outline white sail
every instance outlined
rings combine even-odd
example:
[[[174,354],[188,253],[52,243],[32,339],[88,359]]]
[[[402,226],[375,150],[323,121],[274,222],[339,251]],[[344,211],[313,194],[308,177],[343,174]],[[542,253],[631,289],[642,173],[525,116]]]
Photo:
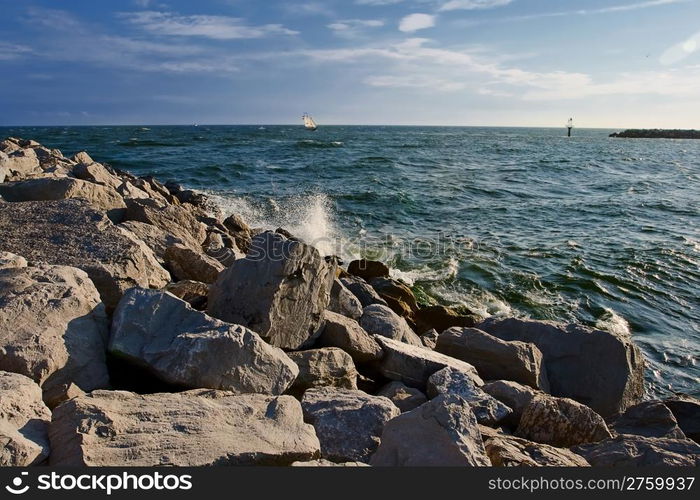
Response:
[[[315,130],[317,129],[317,125],[311,116],[307,114],[304,114],[302,118],[303,118],[305,128],[309,130]]]

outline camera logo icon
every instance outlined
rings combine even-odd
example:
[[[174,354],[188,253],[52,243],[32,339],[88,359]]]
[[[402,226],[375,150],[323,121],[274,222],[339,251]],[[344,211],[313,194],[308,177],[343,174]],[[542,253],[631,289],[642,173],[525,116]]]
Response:
[[[28,476],[28,472],[21,472],[21,476],[15,477],[12,481],[12,485],[5,486],[6,490],[11,494],[20,495],[26,493],[29,489],[29,484],[22,487],[23,481],[24,476]]]

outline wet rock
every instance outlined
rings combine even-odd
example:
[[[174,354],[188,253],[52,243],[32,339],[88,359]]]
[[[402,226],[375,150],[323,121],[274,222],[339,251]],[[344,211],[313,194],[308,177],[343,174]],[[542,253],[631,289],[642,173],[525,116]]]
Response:
[[[340,278],[341,283],[359,300],[362,307],[366,307],[373,304],[378,304],[389,307],[388,305],[367,282],[360,278],[352,276],[345,276]]]
[[[335,263],[328,264],[315,248],[298,241],[290,240],[277,233],[265,232],[255,237],[245,259],[237,260],[227,269],[220,274],[210,291],[208,311],[212,316],[249,327],[273,345],[287,349],[297,349],[313,341],[320,332],[323,311],[327,308],[335,271]]]
[[[430,376],[427,385],[427,396],[432,399],[442,394],[455,394],[461,396],[468,404],[480,424],[490,426],[496,426],[510,415],[511,409],[476,386],[470,373],[466,373],[452,367],[446,367]]]
[[[317,459],[319,455],[319,443],[311,426],[303,423],[299,402],[290,396],[240,395],[217,391],[196,390],[182,393],[167,393],[143,395],[119,391],[98,391],[62,404],[54,412],[49,432],[53,452],[50,459],[51,466],[109,466],[120,467],[242,465],[287,465],[296,461]]]
[[[159,288],[170,282],[170,275],[160,266],[151,250],[131,233],[113,225],[103,214],[89,206],[85,200],[71,199],[59,201],[0,203],[0,249],[21,255],[31,262],[45,262],[50,264],[71,266],[84,270],[96,286],[104,303],[108,309],[115,307],[124,291],[135,286]]]
[[[41,386],[46,395],[57,385],[71,382],[86,390],[106,387],[109,381],[105,359],[108,321],[97,291],[85,272],[71,267],[40,265],[35,267],[13,268],[0,270],[0,369],[25,375]],[[47,403],[52,407],[54,403],[47,398]]]
[[[0,194],[6,201],[15,202],[38,201],[51,201],[75,198],[81,198],[87,200],[92,207],[107,213],[111,220],[118,223],[123,216],[126,206],[123,199],[117,192],[110,188],[81,180],[67,177],[63,178],[40,178],[17,182],[0,184]]]
[[[2,445],[0,452],[0,466],[22,467],[39,464],[45,461],[49,455],[48,425],[51,419],[51,413],[42,400],[42,392],[39,386],[29,378],[19,374],[0,371],[0,441]]]
[[[585,443],[600,441],[612,437],[602,417],[589,408],[575,401],[564,398],[556,398],[544,395],[538,395],[532,399],[523,412],[519,425],[516,432],[516,436],[541,443],[559,447],[569,447]]]
[[[127,207],[125,219],[151,224],[182,240],[187,247],[199,250],[206,237],[206,226],[197,220],[195,216],[185,208],[178,206],[166,204],[152,199],[141,200],[137,199],[130,199],[126,201]]]
[[[530,342],[535,344],[542,353],[552,395],[575,399],[606,417],[616,414],[639,402],[643,394],[644,359],[638,347],[634,345],[630,337],[576,325],[563,326],[548,322],[513,319],[499,319],[491,318],[480,324],[479,328],[503,340]]]
[[[433,329],[440,333],[449,328],[456,327],[473,327],[481,319],[474,315],[467,315],[461,314],[450,308],[440,305],[433,306],[423,307],[417,310],[415,314],[415,319],[418,331],[423,332]]]
[[[387,398],[369,395],[363,392],[344,389],[317,388],[306,391],[302,400],[305,421],[313,425],[320,442],[322,458],[337,462],[352,461],[367,462],[379,444],[379,438],[386,423],[400,414],[399,409]]]
[[[135,237],[144,242],[147,247],[151,249],[160,263],[165,263],[165,254],[168,247],[179,244],[185,244],[182,240],[158,227],[150,224],[134,221],[125,221],[118,226],[129,231],[135,236]]]
[[[629,408],[621,415],[614,419],[612,427],[618,434],[630,434],[639,435],[647,437],[655,437],[675,439],[685,439],[686,437],[682,431],[678,426],[678,422],[671,411],[663,402],[657,401],[646,401]]]
[[[589,467],[588,462],[582,457],[565,448],[558,448],[546,444],[538,443],[515,437],[502,434],[483,439],[486,452],[493,466],[504,467],[526,466],[531,467]]]
[[[408,318],[412,318],[418,310],[418,306],[415,296],[410,288],[405,284],[395,279],[383,277],[369,279],[369,283],[394,312],[402,317]]]
[[[170,384],[190,388],[206,388],[228,390],[238,393],[280,394],[289,388],[299,372],[297,366],[279,349],[267,344],[255,333],[241,326],[225,323],[193,309],[185,302],[167,293],[135,288],[126,292],[114,313],[109,344],[109,352],[136,365],[145,367],[160,379]]]
[[[416,346],[424,346],[420,339],[413,331],[404,318],[400,317],[396,313],[386,306],[374,304],[364,308],[363,313],[359,321],[360,326],[371,335],[378,335],[410,344]]]
[[[348,267],[348,273],[368,281],[374,278],[383,277],[389,277],[389,268],[381,262],[363,259],[359,260],[355,260],[350,263]]]
[[[407,413],[402,414],[387,423],[381,436],[381,444],[370,460],[372,466],[491,466],[482,442],[482,437],[475,417],[467,404],[460,396],[450,394],[440,396]]]
[[[677,421],[679,426],[686,436],[686,437],[700,443],[700,400],[691,396],[683,394],[679,394],[672,398],[664,400],[665,405],[670,409]]]
[[[191,280],[198,281],[210,284],[215,282],[220,272],[224,270],[225,266],[215,259],[181,244],[176,244],[167,248],[164,257],[165,262],[173,277],[179,280]]]
[[[631,435],[620,435],[614,438],[595,443],[578,446],[571,450],[584,457],[592,466],[613,467],[684,467],[696,467],[700,465],[700,445],[690,439],[678,440],[680,439],[653,438]]]
[[[389,399],[399,408],[402,413],[410,411],[418,407],[427,402],[427,398],[422,392],[415,388],[411,388],[400,382],[393,381],[383,387],[377,394],[379,396],[383,396]]]
[[[209,285],[205,283],[188,280],[168,284],[164,290],[186,302],[193,308],[199,311],[204,311],[206,308],[208,299]]]
[[[504,341],[475,328],[455,328],[448,328],[439,336],[435,350],[444,354],[460,359],[473,365],[482,377],[489,380],[502,379],[512,380],[547,392],[549,388],[546,372],[542,363],[542,354],[535,344],[517,341]]]
[[[323,329],[317,343],[321,347],[337,347],[348,353],[356,363],[365,363],[377,360],[383,355],[383,351],[377,342],[355,321],[349,318],[327,310],[323,314]]]
[[[10,269],[27,267],[28,264],[26,260],[22,257],[9,252],[4,252],[0,251],[0,270],[5,269]]]
[[[331,290],[330,299],[328,310],[355,320],[359,320],[363,312],[363,308],[358,298],[349,291],[342,283],[339,279],[335,279]]]
[[[513,428],[517,428],[524,410],[535,396],[541,393],[528,386],[522,385],[515,382],[502,380],[486,382],[481,388],[485,392],[502,402],[512,410],[512,413],[508,416],[506,420]]]
[[[299,374],[289,391],[290,394],[301,397],[307,389],[318,387],[332,387],[356,390],[358,373],[351,357],[341,349],[335,348],[324,348],[288,353],[289,358],[296,363],[299,368]]]
[[[378,363],[378,369],[382,375],[392,380],[400,381],[409,386],[424,390],[429,377],[443,368],[451,367],[470,375],[476,386],[484,385],[475,368],[467,363],[421,347],[414,346],[380,336],[375,334],[375,339],[381,346],[384,352],[384,356]]]

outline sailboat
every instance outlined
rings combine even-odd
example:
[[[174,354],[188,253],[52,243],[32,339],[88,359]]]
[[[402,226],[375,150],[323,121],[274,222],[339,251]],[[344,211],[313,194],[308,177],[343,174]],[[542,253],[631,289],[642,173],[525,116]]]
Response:
[[[313,119],[308,113],[304,113],[302,117],[304,124],[305,128],[310,131],[314,131],[317,130],[318,126],[317,125]]]

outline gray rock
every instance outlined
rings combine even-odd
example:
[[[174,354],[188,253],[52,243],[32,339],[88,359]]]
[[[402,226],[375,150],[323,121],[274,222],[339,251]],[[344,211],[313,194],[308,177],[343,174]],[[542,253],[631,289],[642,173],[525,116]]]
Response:
[[[341,282],[360,302],[363,308],[373,304],[379,304],[389,307],[385,300],[381,298],[371,285],[370,285],[361,278],[353,276],[345,276],[339,279]]]
[[[61,178],[40,178],[17,182],[0,184],[0,194],[6,201],[15,202],[38,201],[51,201],[78,198],[87,200],[91,206],[106,213],[115,222],[120,222],[126,206],[121,196],[113,189],[96,184],[73,178],[65,177]]]
[[[324,348],[288,353],[289,358],[296,363],[299,368],[299,374],[288,392],[293,395],[301,397],[307,389],[317,387],[332,387],[357,390],[357,381],[358,373],[351,357],[341,349],[335,348]]]
[[[302,400],[302,405],[305,421],[313,425],[321,444],[321,457],[335,462],[356,461],[367,462],[379,444],[379,438],[385,423],[400,414],[399,409],[387,398],[369,395],[363,392],[344,389],[317,388],[306,391]]]
[[[621,415],[614,419],[611,426],[618,434],[631,434],[649,437],[654,437],[676,439],[686,439],[685,435],[679,427],[676,419],[671,411],[663,402],[657,401],[646,401],[629,408]]]
[[[209,314],[222,320],[241,324],[252,329],[273,345],[287,349],[297,349],[312,342],[319,333],[323,312],[327,306],[335,272],[335,262],[327,263],[315,248],[298,241],[288,239],[278,233],[266,232],[256,236],[245,259],[237,260],[227,269],[221,273],[211,288],[208,309]]]
[[[319,443],[311,426],[303,423],[301,408],[298,401],[290,396],[240,395],[217,391],[197,390],[191,392],[142,395],[118,391],[98,391],[66,402],[55,410],[49,431],[52,450],[50,466],[108,466],[119,467],[245,465],[287,465],[296,461],[317,459],[319,455]]]
[[[677,421],[680,428],[689,439],[700,442],[700,400],[691,396],[683,394],[679,394],[671,398],[664,400],[665,405],[670,409]]]
[[[538,443],[511,436],[500,434],[484,439],[484,445],[488,456],[493,466],[502,467],[519,467],[523,466],[534,467],[589,467],[588,462],[582,457],[565,448],[558,448],[546,444]]]
[[[279,349],[265,343],[258,335],[242,326],[225,323],[193,309],[185,302],[168,293],[135,288],[126,292],[114,313],[108,350],[113,354],[141,366],[145,366],[157,376],[168,383],[190,388],[206,388],[228,390],[238,393],[280,394],[290,387],[299,372],[297,366]]]
[[[134,221],[125,221],[118,226],[129,231],[136,237],[144,243],[147,247],[151,249],[160,263],[165,263],[165,253],[168,247],[178,244],[185,244],[182,240],[158,227],[150,224]]]
[[[127,207],[124,220],[131,220],[151,224],[176,237],[183,241],[186,246],[199,250],[206,237],[206,226],[202,223],[187,209],[180,206],[171,205],[151,199],[130,199],[126,201]]]
[[[201,252],[192,249],[182,244],[176,244],[167,248],[164,256],[165,262],[170,271],[172,276],[179,280],[189,280],[198,281],[210,284],[215,282],[220,272],[224,270],[225,266],[215,259]]]
[[[482,442],[482,437],[475,417],[466,402],[458,395],[450,394],[440,396],[409,412],[403,414],[387,423],[381,437],[381,444],[370,460],[371,466],[491,466]]]
[[[575,325],[562,326],[547,322],[512,319],[500,319],[490,318],[481,324],[479,328],[503,340],[511,341],[515,340],[534,343],[542,352],[552,395],[571,398],[590,407],[603,416],[614,415],[639,402],[644,392],[644,360],[639,348],[634,345],[631,337]]]
[[[48,458],[49,454],[48,425],[51,419],[51,413],[42,400],[42,392],[39,386],[29,378],[19,374],[0,371],[0,441],[2,445],[0,452],[0,466],[21,467],[40,464]]]
[[[108,321],[97,291],[85,272],[71,267],[41,265],[36,267],[29,267],[0,270],[0,370],[19,373],[30,378],[42,387],[46,396],[57,385],[71,382],[85,390],[107,387],[109,380],[105,359]],[[47,398],[46,403],[53,407],[53,402]]]
[[[393,311],[389,307],[378,304],[366,306],[359,321],[360,326],[371,335],[378,335],[410,344],[416,346],[424,346],[420,339],[413,331],[404,318],[399,316]]]
[[[442,394],[455,394],[461,396],[468,404],[480,424],[491,426],[496,426],[510,415],[511,409],[476,386],[470,374],[451,367],[446,367],[430,376],[427,385],[427,396],[432,399]]]
[[[682,440],[661,438],[653,438],[631,435],[620,435],[614,438],[591,444],[585,444],[571,449],[576,453],[584,457],[592,466],[613,467],[695,467],[700,466],[700,445],[689,439]]]
[[[209,285],[205,283],[188,280],[168,284],[164,290],[186,302],[195,309],[199,311],[205,311],[207,305],[209,289]]]
[[[424,346],[432,350],[436,350],[435,349],[439,335],[436,329],[432,329],[419,336]]]
[[[381,374],[390,379],[400,381],[409,386],[424,390],[429,377],[436,372],[446,367],[452,367],[471,375],[472,379],[477,386],[483,385],[483,381],[479,376],[475,368],[467,363],[421,347],[414,346],[376,335],[375,339],[380,345],[384,352],[384,356],[378,363],[378,367]]]
[[[506,419],[508,424],[515,428],[517,428],[523,413],[525,409],[536,395],[541,393],[528,386],[523,385],[510,381],[498,380],[485,383],[481,388],[482,390],[500,401],[510,408],[512,412]]]
[[[383,354],[382,350],[378,343],[355,321],[345,316],[329,311],[325,311],[323,315],[324,322],[322,331],[317,343],[319,346],[328,347],[338,347],[348,353],[356,363],[366,363],[380,359]]]
[[[524,411],[516,432],[516,436],[541,443],[559,447],[569,447],[585,443],[600,441],[612,437],[602,417],[589,408],[573,400],[564,398],[556,398],[545,395],[539,395],[534,397]]]
[[[26,260],[22,257],[9,252],[4,252],[0,251],[0,270],[5,269],[10,269],[27,267],[28,264]]]
[[[152,251],[130,233],[114,225],[101,213],[93,209],[85,200],[71,199],[58,201],[7,203],[0,203],[0,234],[4,235],[0,243],[0,249],[21,255],[31,262],[45,262],[50,264],[71,266],[84,270],[96,286],[104,303],[108,309],[115,307],[124,291],[135,286],[159,288],[170,282],[170,276],[158,263]]]
[[[342,283],[339,279],[335,279],[331,290],[328,310],[355,320],[359,320],[363,312],[363,308],[358,298],[349,291]]]
[[[446,330],[439,336],[435,350],[444,354],[460,359],[473,365],[484,379],[494,380],[501,379],[512,380],[548,392],[549,388],[546,372],[542,363],[542,354],[535,344],[517,341],[504,341],[475,328],[462,328],[454,327]]]
[[[377,394],[379,396],[383,396],[389,399],[400,409],[402,413],[410,411],[418,407],[427,402],[427,397],[422,392],[415,388],[411,388],[400,382],[393,381],[383,387]]]

